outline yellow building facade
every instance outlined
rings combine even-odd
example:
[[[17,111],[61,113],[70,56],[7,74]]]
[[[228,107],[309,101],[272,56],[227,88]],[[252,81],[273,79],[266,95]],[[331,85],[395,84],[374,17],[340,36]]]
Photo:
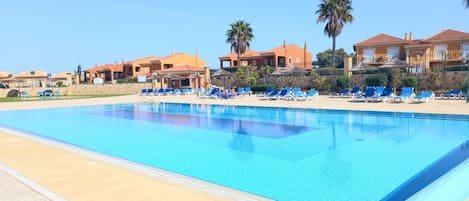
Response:
[[[424,39],[413,39],[412,33],[409,34],[405,33],[404,38],[401,38],[384,34],[379,34],[360,42],[354,44],[354,50],[356,51],[358,64],[359,63],[363,62],[373,66],[379,66],[392,59],[397,59],[405,61],[409,64],[428,68],[444,65],[458,65],[463,63],[467,60],[469,60],[469,33],[448,29],[447,29]]]

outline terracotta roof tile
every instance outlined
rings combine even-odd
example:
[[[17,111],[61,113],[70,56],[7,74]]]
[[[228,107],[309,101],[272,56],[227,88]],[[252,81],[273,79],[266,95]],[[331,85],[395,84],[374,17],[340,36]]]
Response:
[[[260,54],[252,50],[248,49],[245,53],[241,54],[241,57],[246,57],[259,56]],[[220,58],[235,58],[237,57],[237,53],[236,52],[232,52],[232,53],[221,56]]]
[[[125,64],[141,63],[143,61],[150,60],[148,59],[152,59],[156,60],[161,58],[157,56],[150,56],[148,57],[143,58],[139,59],[136,59],[132,61],[125,62]]]
[[[381,34],[376,35],[360,42],[355,44],[356,45],[365,45],[374,44],[391,43],[404,43],[409,42],[405,40],[400,38],[384,34],[381,33]]]
[[[426,40],[426,41],[445,40],[450,40],[459,39],[462,37],[467,39],[468,37],[469,39],[469,33],[467,33],[450,29],[445,29],[438,33],[424,40]]]
[[[406,45],[404,46],[407,47],[416,47],[421,46],[423,47],[427,46],[431,46],[431,43],[426,41],[422,39],[416,39],[411,41]]]
[[[108,69],[112,70],[114,72],[123,72],[123,65],[121,64],[105,64],[103,65],[91,68],[85,71],[92,72],[100,72],[104,71]]]
[[[179,65],[181,66],[176,66],[172,68],[166,69],[161,70],[161,72],[173,72],[190,71],[203,71],[204,69],[203,67],[199,67],[187,65]]]

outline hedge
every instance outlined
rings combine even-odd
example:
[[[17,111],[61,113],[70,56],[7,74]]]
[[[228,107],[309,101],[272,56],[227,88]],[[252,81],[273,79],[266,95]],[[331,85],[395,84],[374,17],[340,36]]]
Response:
[[[343,75],[344,73],[344,69],[342,68],[337,68],[327,67],[323,67],[325,68],[321,68],[317,70],[317,73],[320,75]]]

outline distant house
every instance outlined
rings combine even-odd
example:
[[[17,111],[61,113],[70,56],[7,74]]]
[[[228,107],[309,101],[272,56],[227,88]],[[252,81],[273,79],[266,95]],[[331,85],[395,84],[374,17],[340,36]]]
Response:
[[[465,59],[469,59],[469,33],[448,29],[447,29],[425,39],[413,39],[411,32],[408,36],[406,32],[405,38],[401,38],[384,34],[379,34],[360,42],[354,44],[354,50],[356,51],[358,64],[359,63],[363,62],[373,66],[378,66],[385,63],[387,61],[394,59],[405,60],[408,64],[421,66],[427,68],[444,65],[452,65],[461,64]]]
[[[312,65],[312,54],[307,50],[307,46],[305,42],[303,49],[293,44],[286,44],[285,41],[283,45],[266,51],[258,52],[252,50],[248,50],[240,56],[241,61],[240,66],[252,66],[256,67],[267,66],[267,65],[275,68],[276,70],[278,67],[297,66],[302,67],[306,69],[311,69]],[[238,66],[238,55],[234,52],[230,52],[232,53],[219,57],[220,67]]]
[[[127,62],[122,61],[120,64],[106,64],[99,66],[97,65],[94,67],[84,71],[85,73],[85,82],[91,82],[95,77],[99,77],[108,82],[114,80],[126,78],[135,78],[141,75],[149,76],[158,73],[162,73],[161,70],[171,69],[177,66],[191,66],[201,68],[203,69],[206,65],[206,61],[199,58],[198,53],[194,56],[184,53],[174,53],[174,51],[171,55],[163,57],[155,57],[157,56],[148,57]]]

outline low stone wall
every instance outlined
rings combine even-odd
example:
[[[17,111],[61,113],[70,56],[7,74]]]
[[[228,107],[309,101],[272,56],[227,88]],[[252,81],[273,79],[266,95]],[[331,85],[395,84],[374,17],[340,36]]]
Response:
[[[110,94],[117,95],[132,94],[136,94],[140,92],[142,88],[151,88],[151,84],[139,83],[133,83],[131,84],[126,84],[94,85],[74,85],[70,87],[69,87],[67,95],[95,95]]]
[[[89,84],[81,85],[73,85],[69,87],[51,88],[22,88],[18,89],[16,88],[4,89],[0,89],[0,97],[7,97],[8,93],[13,90],[17,90],[19,94],[19,92],[23,91],[27,92],[31,96],[38,96],[38,91],[43,91],[49,89],[53,91],[58,90],[61,95],[104,95],[104,94],[108,95],[110,94],[115,95],[136,94],[140,92],[142,88],[150,88],[152,84],[146,83],[133,83],[131,84],[117,84],[95,85],[87,85]]]

